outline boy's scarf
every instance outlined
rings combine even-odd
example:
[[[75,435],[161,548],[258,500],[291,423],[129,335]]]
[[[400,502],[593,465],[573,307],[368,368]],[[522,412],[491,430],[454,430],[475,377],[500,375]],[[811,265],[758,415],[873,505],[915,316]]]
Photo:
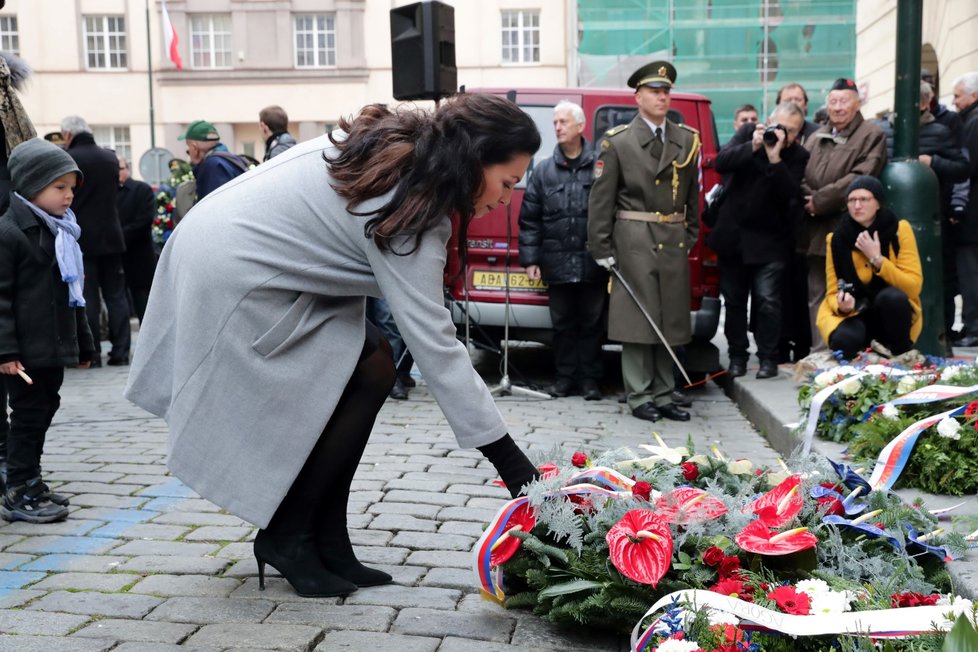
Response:
[[[15,196],[25,203],[45,225],[55,237],[55,254],[62,278],[68,284],[69,294],[69,307],[85,307],[86,304],[83,295],[84,270],[82,253],[77,241],[81,233],[81,229],[70,207],[62,218],[52,216],[16,192]]]
[[[889,209],[881,208],[869,228],[864,228],[849,215],[845,216],[834,232],[831,243],[831,253],[837,278],[853,284],[855,288],[854,295],[855,299],[872,298],[887,285],[878,275],[874,274],[869,285],[863,283],[857,273],[852,256],[856,240],[861,232],[868,231],[870,236],[878,232],[881,248],[881,256],[888,259],[891,247],[895,253],[899,253],[898,228],[898,221],[895,216]],[[828,288],[827,292],[835,292],[837,288]]]

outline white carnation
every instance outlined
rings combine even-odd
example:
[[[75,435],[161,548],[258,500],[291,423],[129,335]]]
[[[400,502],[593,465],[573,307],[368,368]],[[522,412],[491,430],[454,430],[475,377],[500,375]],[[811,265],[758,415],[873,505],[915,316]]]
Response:
[[[890,404],[886,404],[883,408],[881,412],[882,416],[888,419],[894,420],[898,420],[900,417],[900,412],[894,405]]]
[[[856,395],[862,387],[861,382],[859,378],[850,378],[843,383],[840,388],[841,393],[845,396],[849,396],[850,397]]]
[[[667,639],[656,648],[657,652],[692,652],[701,649],[697,643],[683,640],[671,639]]]
[[[946,416],[938,423],[937,428],[938,434],[943,437],[954,440],[960,440],[961,436],[960,433],[961,425],[954,417]]]
[[[816,388],[823,388],[835,383],[837,376],[837,371],[833,370],[828,370],[820,373],[813,378],[813,383]]]
[[[824,593],[830,591],[828,584],[825,581],[817,579],[800,580],[795,586],[796,590],[800,592],[804,592],[810,595],[813,595],[817,593]]]
[[[917,381],[911,376],[907,375],[902,377],[898,383],[896,390],[899,396],[913,391],[916,387]]]

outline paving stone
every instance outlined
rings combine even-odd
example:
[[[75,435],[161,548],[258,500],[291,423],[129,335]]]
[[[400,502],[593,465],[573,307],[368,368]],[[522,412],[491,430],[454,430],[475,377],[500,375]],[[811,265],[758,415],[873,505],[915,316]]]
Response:
[[[113,639],[90,639],[56,638],[52,636],[41,636],[0,634],[0,650],[7,652],[101,652],[120,649],[114,647],[117,642]]]
[[[160,643],[134,642],[121,643],[118,647],[112,649],[112,652],[222,652],[223,647],[201,646],[191,646]]]
[[[480,641],[452,636],[445,638],[438,650],[442,652],[513,652],[526,649],[517,647],[502,643],[497,643],[486,641]],[[534,648],[534,652],[547,652],[550,648]]]
[[[175,597],[167,600],[147,616],[145,620],[202,624],[215,623],[260,623],[274,610],[275,603],[269,600],[217,598]],[[195,641],[195,644],[213,644]]]
[[[19,566],[17,570],[60,572],[107,572],[121,569],[125,559],[117,556],[110,556],[63,554],[49,554],[40,556],[26,564]]]
[[[485,524],[476,522],[459,522],[451,521],[449,522],[441,522],[437,531],[439,534],[458,534],[472,537],[476,540],[483,535]]]
[[[88,493],[75,495],[70,498],[72,506],[90,507],[125,508],[133,508],[137,507],[145,501],[145,499],[136,497],[112,495],[101,493]]]
[[[140,576],[120,573],[89,573],[67,572],[52,574],[36,584],[31,588],[44,589],[51,591],[71,589],[71,590],[113,592],[117,591],[139,580]]]
[[[315,648],[315,652],[333,652],[347,650],[362,652],[369,650],[385,651],[392,650],[399,652],[434,652],[438,649],[441,642],[440,638],[428,638],[371,632],[339,631],[327,633],[321,643]]]
[[[14,609],[22,606],[28,602],[33,600],[45,594],[45,590],[36,590],[32,588],[30,589],[6,590],[0,592],[0,609]],[[2,646],[0,646],[0,650],[3,650]]]
[[[190,645],[219,645],[231,648],[251,648],[305,651],[319,638],[322,628],[299,625],[262,624],[213,624],[202,627],[186,641]]]
[[[159,595],[160,596],[189,596],[198,597],[203,596],[226,597],[242,583],[238,580],[229,578],[221,578],[197,575],[152,575],[142,580],[130,589],[130,593]]]
[[[30,561],[36,557],[34,555],[24,554],[4,553],[0,553],[0,569],[7,570],[12,570]]]
[[[88,616],[65,613],[51,613],[22,610],[1,609],[0,614],[0,632],[21,635],[35,635],[62,636],[90,620]]]
[[[197,498],[188,498],[158,497],[142,504],[143,508],[153,510],[166,512],[177,511],[187,511],[192,512],[215,513],[221,511],[216,505],[205,500]],[[141,500],[145,500],[144,496]]]
[[[184,541],[239,541],[243,539],[253,532],[255,528],[248,526],[229,527],[223,526],[204,526],[190,532],[184,537]]]
[[[431,587],[406,587],[393,585],[363,588],[347,597],[345,603],[349,605],[375,605],[399,608],[412,607],[423,607],[435,609],[454,609],[461,596],[461,592],[457,590]]]
[[[398,503],[386,501],[374,504],[368,508],[368,512],[372,514],[401,514],[413,516],[421,518],[433,518],[438,515],[442,508],[437,505],[410,503]]]
[[[430,478],[424,479],[403,479],[393,479],[387,482],[384,487],[387,491],[396,490],[402,490],[426,492],[445,492],[449,485],[449,482],[436,480]]]
[[[501,614],[473,613],[465,613],[435,609],[407,608],[400,611],[391,629],[391,633],[424,636],[438,636],[450,632],[454,635],[464,638],[500,642],[508,642],[516,623],[515,618]]]
[[[239,560],[253,557],[253,542],[249,541],[232,543],[222,546],[214,556],[227,559]]]
[[[445,568],[439,567],[428,570],[421,582],[421,586],[429,586],[465,590],[472,589],[474,581],[473,574],[471,569],[452,568]]]
[[[348,531],[351,541],[355,548],[362,546],[384,546],[388,545],[394,535],[390,532],[381,530],[374,530],[352,529]]]
[[[437,551],[427,550],[411,552],[404,563],[432,568],[440,567],[455,568],[471,568],[472,564],[472,554],[467,552]]]
[[[374,518],[369,525],[369,529],[374,530],[408,531],[429,532],[435,532],[438,528],[439,523],[434,520],[424,519],[420,519],[410,515],[402,514],[381,514]]]
[[[110,523],[122,522],[137,523],[145,522],[159,516],[160,512],[130,508],[119,509],[103,507],[88,507],[72,513],[70,519],[64,523],[71,523],[78,519],[89,519],[93,521],[100,521]],[[62,534],[79,534],[72,532],[56,532]]]
[[[128,496],[142,488],[140,485],[127,485],[108,482],[69,482],[58,487],[59,492],[74,494],[106,494],[118,496]]]
[[[397,615],[396,610],[390,607],[350,605],[322,605],[307,601],[280,604],[273,613],[265,619],[265,623],[291,623],[311,625],[328,630],[348,630],[386,632]]]
[[[90,591],[55,591],[30,604],[27,609],[38,611],[93,615],[112,616],[127,618],[141,618],[164,601],[162,599],[150,596],[118,593],[105,593]]]
[[[197,625],[189,624],[155,622],[121,619],[104,619],[92,623],[72,635],[77,637],[98,638],[107,638],[122,641],[160,642],[167,643],[178,643],[197,629]]]
[[[549,623],[524,612],[518,616],[516,628],[510,642],[519,649],[532,650],[565,650],[577,652],[617,652],[629,649],[628,637],[586,628],[570,628]]]
[[[150,555],[156,556],[177,555],[191,557],[210,555],[219,549],[218,545],[206,543],[191,543],[176,541],[164,541],[140,540],[127,542],[113,549],[112,554],[131,556]]]
[[[180,537],[190,529],[186,526],[168,525],[149,523],[133,523],[120,521],[107,524],[90,532],[87,536],[94,537],[106,537],[131,540],[135,539],[168,540],[173,540]]]
[[[105,523],[100,520],[80,518],[76,516],[77,512],[71,514],[67,520],[55,523],[44,524],[43,535],[50,535],[81,536]],[[17,535],[22,539],[22,535],[38,535],[38,525],[21,521],[8,524],[0,529],[0,533],[4,535]]]
[[[444,508],[437,513],[437,520],[442,521],[450,521],[473,522],[481,524],[486,524],[492,520],[503,503],[502,501],[496,501],[495,506],[489,507],[476,507],[468,505],[464,507],[450,507]]]
[[[466,496],[455,494],[451,494],[423,491],[394,490],[386,493],[384,498],[393,502],[412,503],[448,506],[458,506],[465,505],[468,500]]]
[[[256,599],[273,601],[278,604],[289,602],[295,602],[319,605],[331,605],[338,604],[344,599],[339,597],[325,598],[304,598],[298,595],[288,582],[276,574],[270,577],[266,572],[266,587],[263,591],[259,589],[257,577],[249,577],[244,579],[240,587],[231,594],[231,599]],[[271,570],[267,567],[266,571]]]
[[[390,545],[403,547],[413,550],[430,550],[434,548],[438,550],[465,551],[470,551],[477,540],[468,536],[448,534],[436,534],[417,532],[399,532],[392,540]]]
[[[113,463],[104,465],[99,469],[100,471],[124,474],[151,474],[158,477],[167,475],[168,472],[165,465],[157,464],[148,464]],[[45,462],[45,467],[49,466]]]
[[[44,481],[49,484],[56,482],[64,483],[69,482],[94,482],[111,483],[123,477],[122,473],[115,473],[96,471],[62,471],[51,473],[44,473]]]
[[[199,495],[194,491],[175,478],[168,478],[164,482],[148,487],[137,492],[137,495],[143,496],[158,497],[193,498],[199,498]]]
[[[0,590],[19,589],[32,584],[44,578],[47,574],[43,572],[9,571],[0,571]]]
[[[157,573],[213,575],[218,573],[228,565],[228,560],[211,557],[201,557],[170,555],[164,556],[146,555],[132,558],[119,564],[115,570],[142,573]]]
[[[361,546],[356,549],[356,555],[361,562],[369,564],[399,564],[404,562],[410,553],[410,551],[404,548],[365,546]]]
[[[195,526],[226,526],[235,527],[245,525],[245,522],[238,517],[226,514],[202,512],[191,512],[171,511],[159,514],[153,520],[154,523],[173,524]]]
[[[37,555],[57,553],[80,554],[90,554],[95,555],[104,553],[118,546],[122,541],[104,538],[72,536],[41,535],[27,538],[9,547],[7,552],[17,552]]]

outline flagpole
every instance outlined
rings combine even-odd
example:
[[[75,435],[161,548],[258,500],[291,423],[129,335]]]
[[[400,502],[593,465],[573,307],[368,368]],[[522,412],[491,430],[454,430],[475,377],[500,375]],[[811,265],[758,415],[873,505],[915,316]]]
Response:
[[[147,48],[147,65],[149,93],[149,122],[150,130],[151,148],[155,149],[156,145],[155,134],[155,114],[152,69],[152,46],[150,20],[150,11],[149,0],[146,0],[146,26]]]

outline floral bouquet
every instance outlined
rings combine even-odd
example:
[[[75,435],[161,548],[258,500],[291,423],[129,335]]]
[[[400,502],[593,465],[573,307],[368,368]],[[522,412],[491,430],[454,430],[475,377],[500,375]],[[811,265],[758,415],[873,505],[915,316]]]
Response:
[[[569,466],[542,465],[542,477],[528,487],[527,495],[509,502],[490,524],[474,550],[474,570],[484,591],[508,608],[526,608],[555,623],[584,624],[632,634],[633,650],[775,651],[827,649],[842,641],[859,642],[861,635],[888,636],[894,621],[913,624],[899,628],[914,639],[942,638],[958,612],[974,616],[970,602],[950,595],[946,562],[961,555],[968,545],[964,538],[938,527],[938,518],[919,505],[906,505],[890,492],[872,490],[865,479],[848,466],[810,457],[794,459],[776,469],[755,467],[749,460],[729,460],[715,447],[709,455],[695,454],[690,447],[668,447],[657,435],[657,444],[608,452],[593,460],[580,451]],[[906,605],[899,615],[888,620],[877,615]],[[895,650],[914,649],[897,640]]]
[[[190,165],[175,158],[170,164],[171,178],[159,187],[155,195],[156,205],[156,212],[151,227],[153,242],[159,252],[163,246],[176,226],[174,216],[176,189],[180,184],[193,179],[193,173]]]

